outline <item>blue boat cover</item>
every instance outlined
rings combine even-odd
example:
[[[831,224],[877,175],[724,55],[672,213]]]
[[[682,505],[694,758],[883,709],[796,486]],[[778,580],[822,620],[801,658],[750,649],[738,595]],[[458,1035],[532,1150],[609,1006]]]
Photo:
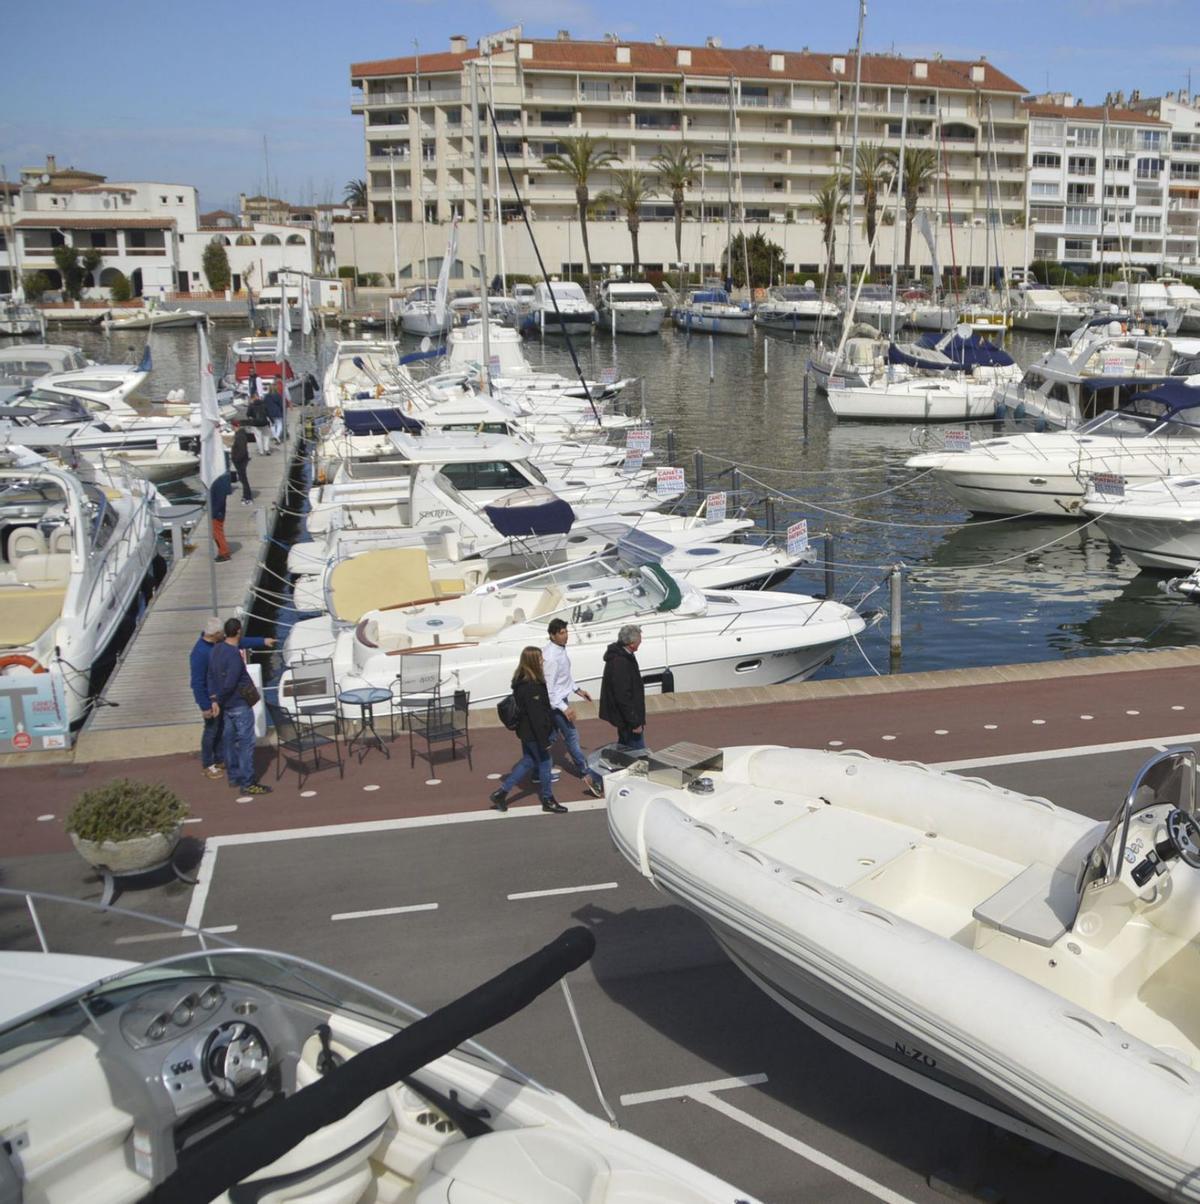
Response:
[[[427,351],[418,351],[406,354],[399,359],[399,364],[404,365],[424,360],[438,358],[446,354],[446,347],[443,343],[439,345],[432,347]]]
[[[952,361],[952,366],[930,363],[919,357],[911,356],[899,350],[894,344],[889,346],[888,362],[930,369],[968,371],[978,366],[987,367],[1005,367],[1013,365],[1015,361],[1003,348],[976,333],[963,340],[956,332],[948,335],[929,332],[919,337],[917,346],[941,352]]]
[[[729,294],[723,290],[714,288],[702,291],[697,291],[691,294],[690,301],[695,302],[705,302],[727,304],[731,303]]]
[[[563,534],[569,532],[575,520],[575,513],[567,502],[541,487],[508,495],[498,504],[484,505],[484,513],[500,535],[506,538]]]
[[[1171,414],[1200,407],[1200,387],[1189,386],[1181,379],[1173,379],[1142,391],[1131,397],[1127,403],[1119,408],[1145,414],[1149,413],[1160,414],[1156,406],[1143,406],[1138,403],[1149,401],[1165,408],[1166,413]]]
[[[405,414],[394,406],[377,408],[348,408],[343,411],[343,421],[348,434],[356,436],[386,434],[393,431],[403,431],[412,434],[420,434],[423,429],[421,422]]]
[[[1126,326],[1131,324],[1137,326],[1167,328],[1167,320],[1156,316],[1134,317],[1127,312],[1114,312],[1107,314],[1100,314],[1087,319],[1082,325],[1087,328],[1098,327],[1105,327],[1114,322]]]

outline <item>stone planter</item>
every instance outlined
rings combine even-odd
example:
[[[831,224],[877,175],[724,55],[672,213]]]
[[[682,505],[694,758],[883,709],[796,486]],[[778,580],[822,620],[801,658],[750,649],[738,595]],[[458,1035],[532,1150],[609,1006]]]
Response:
[[[70,838],[82,858],[93,867],[105,867],[117,875],[134,873],[167,863],[179,842],[182,825],[178,825],[168,833],[155,833],[120,841],[96,842],[79,838],[75,833],[69,833]]]

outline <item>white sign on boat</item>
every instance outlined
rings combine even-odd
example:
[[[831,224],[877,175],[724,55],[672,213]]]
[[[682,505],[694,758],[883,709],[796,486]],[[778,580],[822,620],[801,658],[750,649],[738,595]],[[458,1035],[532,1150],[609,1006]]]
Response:
[[[623,471],[629,473],[637,472],[641,470],[643,463],[643,452],[639,450],[627,450],[625,456],[623,464]]]
[[[610,385],[616,382],[617,376],[617,369],[608,367],[601,370],[600,377],[601,384]]]
[[[686,489],[685,472],[682,467],[657,467],[656,472],[656,493],[658,497],[676,496],[684,493]]]
[[[1109,498],[1124,498],[1126,482],[1122,475],[1113,473],[1096,473],[1091,475],[1091,484],[1094,493]]]
[[[806,518],[793,523],[788,527],[786,548],[789,556],[798,556],[808,550],[808,524]]]
[[[725,521],[727,510],[727,496],[725,492],[718,492],[707,495],[705,508],[706,522],[711,523],[719,523]]]
[[[958,452],[969,452],[971,448],[970,432],[964,429],[947,429],[944,433],[944,450]]]
[[[632,428],[627,431],[626,440],[626,451],[638,451],[644,453],[650,451],[652,434],[650,428]]]

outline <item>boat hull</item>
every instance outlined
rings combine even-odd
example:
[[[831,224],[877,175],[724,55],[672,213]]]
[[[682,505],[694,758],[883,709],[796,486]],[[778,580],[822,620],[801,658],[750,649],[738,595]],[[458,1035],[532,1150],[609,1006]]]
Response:
[[[1114,513],[1097,516],[1096,524],[1107,538],[1141,569],[1192,572],[1200,563],[1200,523],[1194,519],[1137,517]]]
[[[601,329],[620,334],[649,335],[656,334],[661,330],[665,317],[665,310],[661,308],[649,311],[640,311],[617,308],[601,312],[598,323]]]
[[[747,310],[744,317],[730,315],[726,316],[702,314],[687,310],[676,311],[674,318],[675,326],[689,333],[718,334],[745,337],[752,333],[754,323],[752,314]]]
[[[865,388],[827,388],[827,396],[830,407],[838,418],[884,421],[932,422],[993,418],[995,407],[991,388],[986,386],[930,387],[926,388],[912,387],[921,382],[909,382],[903,385],[875,389]]]

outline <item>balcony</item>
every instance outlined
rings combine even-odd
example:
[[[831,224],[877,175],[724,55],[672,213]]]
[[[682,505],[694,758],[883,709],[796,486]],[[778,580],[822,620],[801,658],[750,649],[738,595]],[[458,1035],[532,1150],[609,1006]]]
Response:
[[[402,106],[411,103],[412,97],[408,92],[398,91],[388,92],[356,92],[352,94],[351,107],[355,109]]]

